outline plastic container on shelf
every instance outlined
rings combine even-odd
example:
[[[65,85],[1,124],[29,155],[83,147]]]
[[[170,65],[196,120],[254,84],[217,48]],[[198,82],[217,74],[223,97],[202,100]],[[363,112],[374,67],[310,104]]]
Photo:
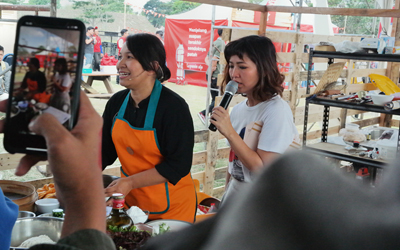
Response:
[[[389,78],[383,75],[375,74],[369,74],[369,76],[373,85],[377,87],[383,92],[387,95],[389,95],[400,92],[400,88]]]
[[[394,132],[393,133],[390,138],[391,139],[381,139],[376,142],[376,147],[378,148],[379,154],[379,158],[386,160],[396,159],[397,150],[398,132],[398,130],[394,129],[390,129]]]

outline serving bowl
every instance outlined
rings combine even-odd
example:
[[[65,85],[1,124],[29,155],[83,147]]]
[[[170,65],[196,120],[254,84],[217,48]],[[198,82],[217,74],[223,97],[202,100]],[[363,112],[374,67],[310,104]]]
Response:
[[[59,201],[56,199],[52,198],[48,198],[46,199],[41,199],[36,201],[35,203],[37,208],[37,212],[40,213],[50,213],[54,210],[52,209],[56,209],[60,207]]]
[[[373,103],[373,104],[378,105],[384,105],[384,104],[392,101],[394,97],[389,95],[372,94],[369,96],[371,96]]]
[[[60,239],[63,222],[64,220],[60,218],[46,217],[33,217],[31,218],[23,218],[17,219],[12,231],[11,240],[11,247],[14,248],[18,247],[22,242],[30,238],[42,235],[46,235],[50,237],[55,243]],[[20,249],[29,249],[27,248],[17,248]]]
[[[19,211],[18,216],[18,218],[35,217],[36,217],[36,214],[30,211]]]

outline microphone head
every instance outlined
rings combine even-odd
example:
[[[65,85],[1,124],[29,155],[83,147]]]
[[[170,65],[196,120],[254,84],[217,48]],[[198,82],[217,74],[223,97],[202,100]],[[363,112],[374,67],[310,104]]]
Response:
[[[232,94],[232,95],[236,93],[238,89],[238,83],[232,80],[230,81],[229,81],[226,87],[225,92],[228,92]]]

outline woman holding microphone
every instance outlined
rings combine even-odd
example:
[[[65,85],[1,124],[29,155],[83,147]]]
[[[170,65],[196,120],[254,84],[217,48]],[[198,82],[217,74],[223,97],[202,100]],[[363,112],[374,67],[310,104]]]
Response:
[[[268,165],[287,150],[291,145],[297,146],[299,142],[298,132],[293,122],[292,112],[287,102],[282,99],[284,77],[279,71],[277,64],[275,47],[269,38],[261,36],[247,36],[231,42],[225,47],[224,54],[228,65],[225,70],[225,77],[223,87],[232,80],[238,83],[238,93],[248,98],[235,106],[230,113],[221,106],[214,107],[210,122],[216,126],[220,133],[225,136],[231,148],[226,183],[227,188],[222,201],[223,204],[245,186],[251,182],[258,171]]]

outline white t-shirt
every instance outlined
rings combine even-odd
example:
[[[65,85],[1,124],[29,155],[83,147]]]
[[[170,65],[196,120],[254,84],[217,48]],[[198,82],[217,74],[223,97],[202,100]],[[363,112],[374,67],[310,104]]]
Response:
[[[67,88],[71,87],[72,83],[70,75],[68,73],[66,74],[61,75],[57,72],[55,76],[55,77],[58,82],[61,82],[61,86]]]
[[[288,148],[293,141],[300,142],[299,135],[297,130],[293,122],[293,116],[290,108],[287,102],[278,95],[271,99],[260,103],[255,106],[249,107],[246,100],[236,105],[232,110],[230,117],[232,125],[236,132],[243,138],[245,137],[246,126],[255,122],[259,126],[256,126],[257,131],[262,130],[259,134],[257,145],[253,147],[265,151],[283,154]],[[251,173],[231,151],[229,162],[229,172],[232,176],[240,181],[250,182],[252,178]],[[247,131],[252,131],[249,127]],[[251,149],[252,147],[248,144]]]

